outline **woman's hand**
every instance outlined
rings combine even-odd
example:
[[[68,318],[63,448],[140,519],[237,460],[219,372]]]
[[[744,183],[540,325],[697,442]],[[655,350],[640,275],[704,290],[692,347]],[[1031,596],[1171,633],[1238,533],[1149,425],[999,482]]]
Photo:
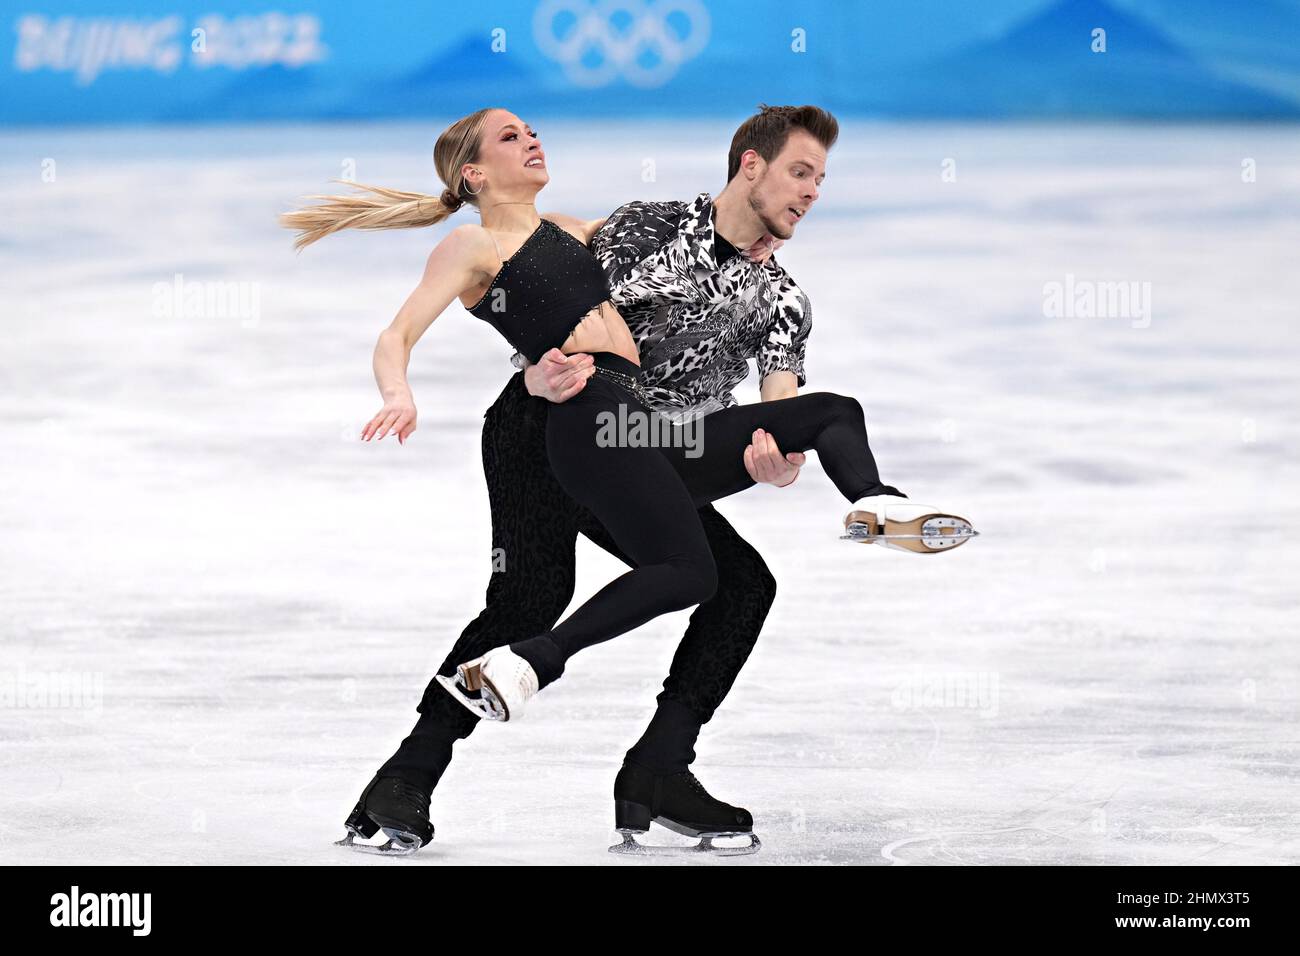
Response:
[[[416,430],[417,411],[411,397],[409,393],[387,400],[382,409],[367,423],[361,435],[362,441],[368,441],[373,437],[380,440],[391,432],[397,435],[400,444],[404,444],[405,440]]]
[[[750,261],[760,264],[766,261],[780,246],[784,244],[784,240],[779,240],[768,234],[764,234],[757,241],[741,253]]]

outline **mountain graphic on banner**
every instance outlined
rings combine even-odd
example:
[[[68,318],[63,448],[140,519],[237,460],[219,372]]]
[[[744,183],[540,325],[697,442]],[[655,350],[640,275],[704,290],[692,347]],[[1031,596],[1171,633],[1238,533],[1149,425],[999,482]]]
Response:
[[[1107,117],[1231,118],[1235,116],[1290,118],[1300,116],[1300,103],[1221,75],[1154,26],[1101,0],[1061,0],[1002,34],[925,63],[886,73],[865,75],[856,94],[849,94],[854,106],[885,115],[927,117],[1045,118],[1054,116]],[[1104,52],[1094,52],[1097,30],[1104,30]]]

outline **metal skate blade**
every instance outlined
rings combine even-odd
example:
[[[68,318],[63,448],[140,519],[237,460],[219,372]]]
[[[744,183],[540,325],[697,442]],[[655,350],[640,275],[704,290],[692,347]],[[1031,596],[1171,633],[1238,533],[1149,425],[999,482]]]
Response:
[[[392,828],[384,827],[382,831],[386,840],[383,844],[375,843],[356,842],[360,834],[350,828],[344,839],[335,841],[334,845],[349,848],[359,852],[382,855],[399,856],[411,855],[421,848],[420,838],[414,834]]]
[[[868,533],[856,533],[850,529],[850,533],[840,536],[840,540],[850,540],[858,542],[869,543],[884,541],[913,540],[937,542],[943,540],[966,540],[980,535],[980,532],[973,530],[946,535],[942,538],[932,535],[872,535]]]
[[[465,690],[455,677],[436,675],[436,679],[450,695],[478,717],[488,719],[497,719],[492,714],[489,703],[484,699],[479,691],[477,697]]]
[[[865,524],[852,523],[846,527],[846,533],[839,539],[868,544],[877,543],[891,548],[919,553],[930,553],[952,549],[980,534],[965,520],[948,516],[937,516],[924,522],[919,533],[901,533],[873,534]]]
[[[507,721],[511,719],[511,715],[509,709],[493,684],[485,675],[483,679],[482,696],[484,707],[484,715],[485,719],[500,721]]]
[[[622,837],[622,842],[609,847],[609,852],[622,855],[637,856],[683,856],[703,854],[718,856],[733,856],[750,855],[759,851],[762,843],[754,832],[734,832],[700,833],[698,843],[687,845],[667,845],[642,843],[636,839],[636,835],[643,835],[645,831],[617,829],[616,833]],[[722,839],[744,839],[750,841],[746,844],[718,846],[714,841]]]

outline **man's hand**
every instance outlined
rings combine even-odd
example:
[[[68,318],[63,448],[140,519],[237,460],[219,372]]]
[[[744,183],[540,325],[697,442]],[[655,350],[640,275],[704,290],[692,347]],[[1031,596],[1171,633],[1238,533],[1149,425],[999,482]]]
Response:
[[[802,453],[794,452],[783,456],[772,436],[760,428],[753,433],[751,444],[747,446],[744,452],[744,464],[751,478],[758,483],[767,483],[779,487],[785,487],[794,482],[807,457]]]
[[[559,348],[552,348],[542,356],[539,363],[527,367],[524,372],[526,389],[531,396],[544,398],[554,403],[562,403],[571,398],[585,387],[585,382],[595,372],[594,359],[587,353],[564,354]]]

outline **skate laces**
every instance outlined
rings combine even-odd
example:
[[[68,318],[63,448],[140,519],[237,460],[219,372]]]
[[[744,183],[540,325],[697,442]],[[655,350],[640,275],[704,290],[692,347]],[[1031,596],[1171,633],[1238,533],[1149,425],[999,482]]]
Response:
[[[697,794],[712,799],[716,799],[711,796],[700,781],[689,771],[685,771],[683,774],[685,782],[690,789]]]
[[[538,692],[538,676],[527,660],[511,652],[505,662],[511,665],[509,676],[511,681],[523,699],[530,698]]]

